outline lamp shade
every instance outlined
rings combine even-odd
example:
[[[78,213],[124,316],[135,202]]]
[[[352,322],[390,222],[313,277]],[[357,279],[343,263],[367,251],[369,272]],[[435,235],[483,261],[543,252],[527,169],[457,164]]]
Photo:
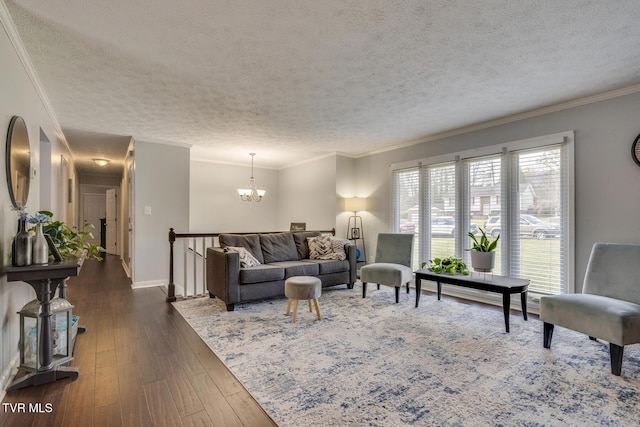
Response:
[[[359,211],[363,211],[367,209],[367,199],[365,198],[353,197],[354,198],[349,198],[345,199],[345,210],[347,211],[351,211],[355,212]]]

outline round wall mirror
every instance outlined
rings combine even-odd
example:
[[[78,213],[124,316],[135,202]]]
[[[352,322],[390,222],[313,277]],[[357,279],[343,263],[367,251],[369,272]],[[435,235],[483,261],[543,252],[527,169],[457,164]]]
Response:
[[[6,151],[6,170],[8,186],[11,199],[14,207],[19,208],[25,206],[27,202],[29,191],[31,165],[30,162],[30,147],[27,129],[26,125],[22,117],[14,116],[10,122],[7,136]]]

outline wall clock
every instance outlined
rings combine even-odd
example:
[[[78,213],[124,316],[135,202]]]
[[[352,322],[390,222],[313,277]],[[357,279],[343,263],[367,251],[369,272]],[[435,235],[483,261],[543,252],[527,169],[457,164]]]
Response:
[[[632,157],[635,162],[639,167],[640,165],[640,133],[635,139],[632,146]]]

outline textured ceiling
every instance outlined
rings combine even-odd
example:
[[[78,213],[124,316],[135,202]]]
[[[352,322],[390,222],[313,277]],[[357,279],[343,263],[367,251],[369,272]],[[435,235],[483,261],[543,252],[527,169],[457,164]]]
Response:
[[[256,152],[256,167],[280,167],[335,151],[355,156],[418,140],[434,134],[640,83],[640,1],[634,0],[601,1],[553,0],[529,1],[410,0],[399,2],[384,0],[215,0],[96,1],[78,0],[4,0],[72,148],[83,141],[74,137],[86,132],[192,144],[192,157],[228,162],[250,164],[249,152]]]

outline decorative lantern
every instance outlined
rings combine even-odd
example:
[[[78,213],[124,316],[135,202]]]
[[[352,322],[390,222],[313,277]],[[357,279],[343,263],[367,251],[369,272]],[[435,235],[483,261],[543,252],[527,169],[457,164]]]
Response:
[[[54,298],[50,304],[51,319],[50,326],[50,341],[43,343],[42,334],[42,305],[36,298],[25,305],[18,313],[20,317],[20,355],[21,367],[28,371],[39,371],[48,370],[55,366],[64,364],[72,360],[73,342],[76,334],[78,317],[72,315],[73,305],[63,298]],[[48,353],[44,346],[51,346],[51,363],[47,366],[42,366],[43,360],[43,355]]]

